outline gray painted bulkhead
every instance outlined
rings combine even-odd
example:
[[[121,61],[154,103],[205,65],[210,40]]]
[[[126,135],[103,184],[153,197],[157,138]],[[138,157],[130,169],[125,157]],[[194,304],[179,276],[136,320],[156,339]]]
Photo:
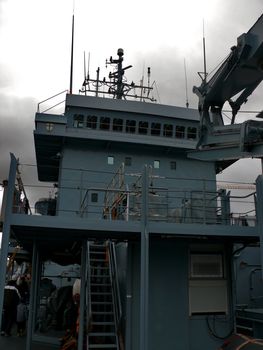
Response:
[[[109,183],[119,167],[125,161],[125,157],[130,157],[133,165],[125,167],[125,174],[141,174],[143,164],[152,165],[156,159],[160,161],[160,169],[153,169],[153,174],[155,177],[153,181],[153,187],[173,188],[184,189],[192,189],[196,191],[203,191],[205,182],[205,189],[212,192],[216,192],[215,181],[215,171],[213,163],[196,161],[187,159],[181,154],[174,154],[171,152],[167,155],[164,150],[160,149],[156,150],[146,149],[142,146],[126,147],[118,144],[114,144],[108,147],[97,145],[76,144],[76,142],[69,142],[65,144],[62,156],[60,176],[59,182],[58,205],[57,210],[59,215],[78,215],[80,207],[86,192],[88,188],[90,193],[98,193],[98,203],[90,203],[94,216],[97,211],[98,215],[102,215],[102,210],[105,191]],[[127,175],[126,177],[127,185],[132,186],[130,185],[136,181],[136,177]],[[177,199],[173,198],[174,203],[170,202],[171,207],[181,205],[182,199]],[[114,157],[114,165],[108,165],[107,161],[108,156]],[[170,161],[176,161],[176,170],[170,170]],[[170,178],[166,181],[164,186],[163,176]],[[98,168],[98,172],[93,171]]]
[[[209,322],[213,323],[213,313],[208,314],[190,315],[189,308],[189,255],[194,241],[179,239],[150,239],[149,268],[149,349],[160,350],[164,347],[180,350],[188,350],[214,349],[222,343],[222,339],[232,331],[234,326],[233,309],[232,271],[231,262],[232,246],[225,244],[214,245],[212,249],[219,249],[224,253],[225,263],[225,275],[228,287],[227,293],[228,305],[226,314],[216,316],[215,321],[214,337],[206,324],[209,316]],[[126,311],[125,315],[126,325],[125,330],[126,350],[134,350],[139,348],[139,344],[140,296],[140,243],[128,243],[127,247],[122,245],[118,249],[123,251],[119,256],[119,266],[127,271],[125,276],[121,274],[125,281],[121,280],[121,284],[127,286],[122,291],[122,298]],[[209,251],[212,245],[206,244],[202,251]],[[127,248],[127,255],[123,254]],[[202,297],[207,299],[207,294]],[[126,270],[123,266],[127,266]]]

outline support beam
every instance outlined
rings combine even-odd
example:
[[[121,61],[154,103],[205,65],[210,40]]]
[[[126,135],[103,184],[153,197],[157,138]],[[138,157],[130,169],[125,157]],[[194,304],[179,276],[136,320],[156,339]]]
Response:
[[[81,285],[80,296],[79,317],[79,323],[78,344],[78,350],[82,350],[83,349],[84,329],[84,323],[86,310],[85,299],[86,301],[87,281],[87,271],[86,267],[87,259],[87,240],[83,240],[82,245],[81,266]]]
[[[141,215],[141,259],[140,282],[140,337],[139,350],[148,350],[148,321],[149,297],[148,293],[149,287],[149,234],[147,226],[148,218],[148,199],[149,177],[149,173],[148,168],[149,167],[145,166],[142,178],[142,199],[141,208],[142,206]]]
[[[258,232],[260,239],[260,245],[261,265],[262,268],[263,264],[263,175],[259,175],[256,180],[256,191],[257,199],[256,206],[257,222],[257,226]],[[261,272],[262,274],[262,278],[263,276],[263,268]]]
[[[33,247],[32,266],[31,283],[30,290],[30,294],[29,315],[27,329],[26,350],[31,350],[32,346],[33,330],[34,332],[35,325],[35,321],[37,302],[37,288],[41,287],[40,286],[39,283],[40,277],[39,279],[40,265],[39,256],[36,243],[35,241]]]
[[[3,306],[5,281],[6,275],[6,271],[8,252],[10,236],[11,221],[11,217],[13,205],[13,197],[15,185],[16,177],[17,161],[14,155],[11,152],[11,160],[9,172],[8,185],[6,204],[3,221],[3,226],[2,239],[0,257],[0,315],[2,315]],[[0,330],[1,328],[2,319],[0,316]]]

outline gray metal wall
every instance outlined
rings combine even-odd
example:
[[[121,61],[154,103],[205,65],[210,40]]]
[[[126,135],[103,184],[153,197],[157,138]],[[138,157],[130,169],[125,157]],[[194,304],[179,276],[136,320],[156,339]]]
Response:
[[[189,267],[189,241],[162,239],[150,242],[149,265],[149,349],[154,350],[170,349],[179,350],[192,350],[215,349],[224,341],[212,336],[208,328],[206,319],[207,315],[199,315],[189,316],[189,289],[188,285]],[[127,290],[126,318],[127,322],[126,327],[126,350],[135,350],[139,348],[139,314],[140,304],[139,300],[140,278],[140,248],[139,243],[130,243],[128,250],[128,267],[127,280],[131,290]],[[232,327],[233,319],[230,311],[228,315],[217,316],[216,320],[213,324],[212,315],[209,316],[210,322],[213,329],[218,337],[223,337],[228,334]],[[232,296],[230,254],[227,250],[225,252],[228,286],[229,311],[232,306]]]
[[[202,191],[204,188],[208,191],[216,191],[214,163],[194,161],[187,159],[184,154],[164,153],[163,150],[149,149],[128,146],[112,145],[108,148],[104,148],[100,145],[85,145],[85,143],[76,144],[70,144],[66,143],[62,157],[59,184],[58,205],[59,215],[75,215],[79,210],[81,202],[85,194],[85,190],[81,190],[81,188],[94,187],[105,188],[112,178],[116,171],[127,156],[132,158],[132,165],[125,167],[125,173],[130,174],[140,173],[144,164],[153,165],[154,160],[160,160],[160,168],[152,171],[154,176],[153,186],[166,188],[194,190]],[[98,192],[99,199],[97,211],[101,213],[101,207],[104,197],[104,192]],[[125,180],[129,183],[135,183],[138,178],[127,175]],[[114,165],[107,164],[107,160],[108,156],[114,156]],[[172,199],[176,205],[180,205],[182,201],[182,194],[179,199]],[[176,169],[173,171],[170,167],[170,161],[176,161]],[[171,192],[171,197],[177,195]],[[168,177],[164,181],[164,177]],[[93,208],[95,212],[97,208]]]

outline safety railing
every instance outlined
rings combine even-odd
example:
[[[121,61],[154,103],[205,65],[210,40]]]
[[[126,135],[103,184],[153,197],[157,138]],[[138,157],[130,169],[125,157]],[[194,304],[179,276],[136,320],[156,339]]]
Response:
[[[136,221],[141,220],[142,212],[146,208],[141,206],[143,197],[147,195],[147,213],[143,213],[150,221],[158,221],[178,223],[240,225],[255,225],[256,213],[256,200],[255,191],[245,188],[230,190],[216,188],[216,181],[194,178],[186,178],[158,176],[153,174],[152,170],[148,172],[148,189],[144,188],[141,173],[127,173],[122,168],[121,181],[111,181],[116,176],[116,172],[83,169],[65,168],[59,169],[62,175],[60,183],[53,184],[36,182],[30,185],[28,180],[22,182],[22,174],[26,174],[26,179],[32,179],[29,169],[36,171],[36,166],[32,165],[20,164],[18,169],[21,169],[16,186],[13,212],[23,214],[28,213],[38,215],[67,215],[80,217],[84,219]],[[28,210],[24,209],[25,199],[28,204]],[[29,202],[35,204],[30,206]]]
[[[87,267],[88,265],[87,274],[87,280],[86,289],[87,287],[86,299],[87,313],[86,318],[87,316],[87,321],[88,333],[91,327],[92,316],[91,301],[91,280],[90,255],[90,242],[87,242]]]
[[[21,173],[19,167],[20,166],[17,166],[16,171],[15,188],[14,186],[13,193],[13,205],[12,209],[13,213],[26,214],[32,215],[32,211],[30,205],[29,200],[24,184],[22,180]],[[3,186],[4,184],[4,191],[6,191],[8,186],[8,181],[4,181]],[[3,207],[5,204],[3,200],[3,202]],[[5,194],[4,197],[5,199]]]
[[[56,94],[49,97],[50,98],[45,99],[42,101],[38,103],[37,108],[37,112],[40,113],[45,113],[61,105],[65,102],[65,98],[61,101],[57,101],[57,98],[62,95],[65,95],[68,91],[69,90],[64,90]],[[44,107],[44,104],[48,103],[46,102],[51,102],[52,99],[52,104],[48,106],[47,105]],[[44,108],[42,109],[41,111],[40,106]]]

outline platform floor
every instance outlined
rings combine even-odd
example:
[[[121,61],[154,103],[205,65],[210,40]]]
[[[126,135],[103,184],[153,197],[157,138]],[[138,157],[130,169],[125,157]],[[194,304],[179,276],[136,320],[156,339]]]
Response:
[[[0,336],[0,349],[3,350],[26,350],[26,337],[22,337],[12,336],[8,337]],[[37,343],[32,343],[32,347],[31,350],[56,350],[59,348],[49,345],[45,345]]]

